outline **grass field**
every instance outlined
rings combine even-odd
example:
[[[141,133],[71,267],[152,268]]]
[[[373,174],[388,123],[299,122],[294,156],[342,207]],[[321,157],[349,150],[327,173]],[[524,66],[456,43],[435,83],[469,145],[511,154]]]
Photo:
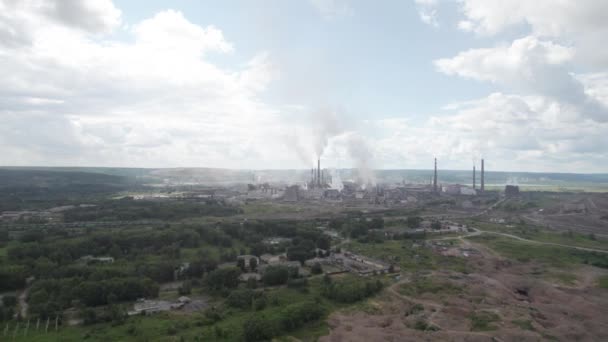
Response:
[[[600,267],[608,268],[608,254],[602,253],[583,251],[565,247],[546,245],[542,245],[515,240],[510,238],[485,234],[467,238],[472,241],[485,244],[505,257],[515,259],[522,262],[531,261],[536,261],[545,262],[555,266],[560,266],[560,267],[582,263],[594,265]]]
[[[441,268],[446,268],[462,272],[466,272],[466,261],[462,258],[438,255],[429,248],[424,246],[424,241],[414,242],[410,240],[388,240],[381,243],[362,243],[354,241],[344,246],[345,249],[350,251],[398,265],[402,270],[411,271],[418,271],[431,270]],[[457,244],[457,241],[452,242]]]
[[[453,284],[447,281],[441,281],[428,277],[424,277],[422,278],[416,278],[411,281],[400,286],[399,291],[401,293],[408,296],[418,296],[425,293],[428,293],[440,295],[452,295],[460,293],[463,289],[459,286]]]
[[[507,225],[494,223],[468,220],[466,224],[484,231],[491,231],[515,235],[527,239],[542,242],[546,242],[574,246],[598,249],[603,249],[608,251],[608,239],[601,237],[592,236],[588,234],[582,234],[574,232],[569,232],[557,233],[538,226],[526,225],[513,225],[513,227],[507,227]]]

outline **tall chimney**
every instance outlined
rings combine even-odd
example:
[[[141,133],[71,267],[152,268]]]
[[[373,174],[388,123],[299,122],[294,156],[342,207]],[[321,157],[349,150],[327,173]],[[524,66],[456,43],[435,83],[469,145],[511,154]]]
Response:
[[[476,168],[474,164],[473,169],[473,181],[472,186],[473,184],[473,189],[477,188],[476,187]]]
[[[433,188],[434,192],[437,192],[437,160],[435,157],[434,162],[434,173],[433,184]]]
[[[320,160],[320,156],[318,159],[317,177],[317,184],[320,189],[321,186],[321,177]]]
[[[485,177],[484,172],[484,159],[481,159],[481,179],[480,190],[483,192],[485,190],[485,186],[484,177]]]

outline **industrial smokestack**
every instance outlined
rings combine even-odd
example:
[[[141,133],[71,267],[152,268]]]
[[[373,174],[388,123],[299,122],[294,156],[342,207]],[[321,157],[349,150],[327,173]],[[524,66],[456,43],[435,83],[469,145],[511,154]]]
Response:
[[[485,183],[484,179],[485,175],[484,168],[484,159],[481,159],[481,179],[480,190],[483,192],[485,189]]]
[[[320,158],[318,158],[317,176],[317,184],[320,189],[321,186],[321,175],[320,162]]]
[[[472,184],[474,190],[476,187],[476,168],[474,164],[473,169],[473,182]]]
[[[433,188],[434,192],[437,192],[437,160],[435,157],[434,162],[434,173],[433,184]]]

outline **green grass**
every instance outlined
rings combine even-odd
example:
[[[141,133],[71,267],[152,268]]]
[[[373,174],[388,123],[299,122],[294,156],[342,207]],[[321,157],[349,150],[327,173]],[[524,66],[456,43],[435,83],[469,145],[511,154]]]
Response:
[[[8,249],[5,245],[4,247],[0,247],[0,263],[4,262],[5,259],[6,261],[7,255],[7,249]]]
[[[575,285],[578,279],[577,278],[574,274],[563,272],[554,272],[556,273],[552,273],[548,274],[548,278],[552,280],[554,280],[561,284],[568,285]]]
[[[400,286],[399,291],[401,293],[408,296],[418,296],[427,293],[435,294],[440,295],[451,295],[460,293],[463,290],[462,287],[455,285],[447,281],[439,281],[429,277],[423,278],[418,278],[411,281]]]
[[[429,248],[424,246],[424,241],[414,242],[410,240],[388,240],[381,243],[362,243],[354,241],[342,247],[346,250],[388,262],[400,266],[402,270],[409,271],[420,271],[438,269],[449,269],[465,273],[468,271],[465,258],[449,256],[443,256],[435,253]],[[451,243],[457,244],[457,240]]]
[[[496,313],[484,311],[479,311],[472,313],[469,317],[471,324],[471,331],[488,331],[498,329],[493,323],[500,321],[500,317]]]
[[[576,264],[589,264],[600,267],[608,268],[608,254],[604,253],[592,252],[584,251],[566,247],[536,244],[500,236],[484,234],[479,236],[469,237],[469,240],[487,245],[502,255],[522,262],[535,261],[545,262],[551,265],[561,267]]]
[[[513,320],[512,323],[520,328],[520,329],[525,330],[533,331],[535,330],[532,324],[532,321],[530,320]]]
[[[598,278],[598,286],[601,288],[608,289],[608,275],[605,275]]]
[[[525,225],[518,224],[513,227],[508,227],[504,224],[500,224],[468,220],[467,224],[480,230],[497,232],[511,234],[526,239],[535,241],[553,243],[581,247],[608,250],[608,239],[600,237],[593,238],[587,234],[582,234],[574,232],[568,232],[558,233],[536,226],[524,224]]]

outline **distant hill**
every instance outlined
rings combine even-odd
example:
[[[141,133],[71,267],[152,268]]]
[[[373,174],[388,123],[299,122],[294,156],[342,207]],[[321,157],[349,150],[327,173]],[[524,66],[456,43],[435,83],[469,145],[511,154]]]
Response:
[[[0,188],[17,187],[44,187],[48,188],[63,187],[71,185],[98,185],[102,184],[111,185],[121,185],[126,183],[127,179],[122,176],[111,175],[99,173],[75,171],[70,171],[43,169],[26,169],[10,168],[8,169],[0,169]]]
[[[198,183],[214,185],[237,183],[251,183],[274,182],[290,183],[306,181],[310,178],[310,170],[245,170],[210,168],[137,168],[73,167],[2,167],[0,171],[0,187],[14,185],[57,186],[71,184],[144,184],[169,182],[174,183]],[[547,173],[486,171],[485,182],[489,187],[510,184],[522,185],[526,188],[560,188],[583,189],[600,188],[608,190],[608,174]],[[400,169],[396,170],[375,170],[376,180],[381,183],[428,183],[431,179],[433,170],[413,170]],[[443,170],[439,169],[438,174],[438,183],[472,185],[472,170]],[[357,169],[339,169],[341,180],[357,179]],[[481,176],[478,169],[476,183],[479,185]]]

